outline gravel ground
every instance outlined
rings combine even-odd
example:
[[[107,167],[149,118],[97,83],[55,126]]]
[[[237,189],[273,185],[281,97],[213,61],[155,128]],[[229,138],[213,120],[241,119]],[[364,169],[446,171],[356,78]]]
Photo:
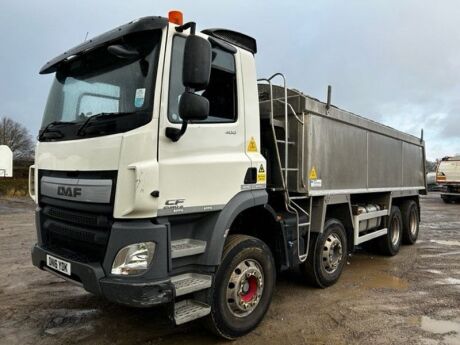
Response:
[[[360,252],[351,255],[339,283],[321,291],[304,285],[298,273],[292,272],[279,277],[272,305],[262,324],[252,333],[238,340],[239,344],[425,344],[460,344],[460,204],[444,204],[436,192],[422,198],[422,219],[419,240],[415,246],[403,246],[398,255],[391,258]],[[202,344],[229,343],[208,334],[198,321],[176,328],[170,324],[163,309],[138,310],[112,304],[31,265],[30,249],[35,241],[33,203],[26,199],[0,199],[0,344]]]

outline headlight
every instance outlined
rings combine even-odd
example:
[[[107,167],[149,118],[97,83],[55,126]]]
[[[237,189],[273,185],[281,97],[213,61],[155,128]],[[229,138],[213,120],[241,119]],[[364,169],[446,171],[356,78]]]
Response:
[[[148,268],[152,260],[155,250],[155,242],[143,242],[129,245],[121,249],[117,254],[113,262],[111,273],[115,275],[134,275],[144,273]]]

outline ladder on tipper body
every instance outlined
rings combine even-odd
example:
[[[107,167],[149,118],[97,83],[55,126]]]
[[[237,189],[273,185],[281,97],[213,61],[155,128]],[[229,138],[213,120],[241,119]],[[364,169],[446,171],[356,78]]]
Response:
[[[288,184],[289,172],[294,172],[303,178],[304,162],[304,153],[305,147],[304,132],[304,117],[300,118],[296,113],[292,106],[288,101],[287,89],[285,76],[281,73],[277,73],[266,79],[259,79],[258,82],[264,82],[268,84],[269,90],[270,112],[270,124],[274,140],[274,144],[276,155],[276,159],[282,184],[282,189],[286,211],[295,215],[296,221],[297,247],[298,261],[303,262],[307,259],[309,250],[311,226],[312,200],[308,195],[292,195],[289,191]],[[302,157],[300,167],[298,163],[297,167],[289,167],[289,145],[294,145],[297,143],[289,140],[289,110],[300,125],[302,130],[301,151]],[[280,126],[276,124],[274,113],[274,101],[281,102],[284,106],[284,123]],[[281,78],[283,82],[284,95],[283,99],[274,98],[272,80],[277,77]],[[301,254],[301,233],[300,228],[307,227],[307,240],[305,247],[305,252]],[[276,132],[276,127],[281,128],[285,134],[283,139],[278,138]],[[308,211],[300,205],[300,200],[308,201],[309,208]],[[306,216],[308,221],[301,223],[300,221],[301,215]],[[284,163],[281,158],[280,147],[284,152]]]

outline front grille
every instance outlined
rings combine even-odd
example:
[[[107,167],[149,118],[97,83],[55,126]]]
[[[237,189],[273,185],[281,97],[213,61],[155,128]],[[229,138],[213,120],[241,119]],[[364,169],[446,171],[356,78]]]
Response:
[[[42,210],[42,224],[41,228],[45,235],[46,246],[50,248],[61,248],[65,256],[70,259],[78,257],[79,261],[90,262],[102,262],[105,252],[110,232],[111,220],[110,222],[107,215],[100,215],[65,209],[54,207],[45,206]],[[98,221],[99,217],[105,219],[103,227],[101,221]]]
[[[112,224],[113,224],[113,198],[111,198],[111,202],[106,204],[98,204],[65,200],[42,196],[39,199],[39,204],[41,208],[40,215],[40,221],[42,236],[44,242],[44,246],[52,252],[74,261],[85,262],[102,262],[104,258]],[[97,172],[83,173],[85,172],[71,172],[72,178],[104,178],[111,177],[113,182],[113,189],[115,189],[116,173],[104,172],[99,177]],[[38,177],[45,176],[51,176],[63,178],[70,177],[64,172],[55,172],[49,173],[42,170]]]
[[[44,246],[45,248],[54,254],[58,255],[62,257],[70,260],[79,262],[84,263],[98,262],[98,260],[94,260],[96,259],[90,256],[92,255],[84,254],[80,254],[74,250],[70,250],[65,248],[61,245],[59,243],[57,244],[52,243],[54,242],[50,242]]]
[[[70,222],[75,224],[84,225],[92,227],[108,227],[110,222],[107,216],[95,214],[84,214],[80,212],[77,212],[52,206],[46,206],[42,209],[44,214],[55,219],[58,219],[66,222]]]
[[[75,226],[69,225],[65,223],[48,220],[45,220],[44,227],[48,229],[49,232],[58,237],[65,238],[70,240],[74,240],[82,242],[85,242],[96,245],[105,245],[107,242],[109,233],[107,231],[93,230],[83,228]]]
[[[109,221],[106,221],[106,227],[102,227],[97,221],[99,215],[81,213],[65,209],[49,208],[45,207],[42,212],[42,225],[41,229],[45,232],[46,246],[56,248],[61,248],[66,256],[70,259],[75,256],[79,258],[79,261],[90,262],[101,262],[104,258],[106,248],[110,233]],[[69,215],[69,218],[63,219],[63,215]],[[91,227],[87,225],[98,225],[97,227]],[[102,217],[107,219],[107,215]]]

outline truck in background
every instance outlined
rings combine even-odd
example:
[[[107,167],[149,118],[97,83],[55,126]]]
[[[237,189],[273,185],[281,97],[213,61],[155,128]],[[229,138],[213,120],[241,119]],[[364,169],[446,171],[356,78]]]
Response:
[[[441,196],[442,200],[446,203],[451,203],[460,200],[460,155],[450,157],[444,157],[439,163],[437,167],[436,178],[437,184],[441,185]]]
[[[324,288],[337,282],[346,263],[347,256],[362,244],[372,242],[383,255],[397,255],[402,243],[413,244],[418,238],[420,214],[419,193],[425,193],[425,149],[423,140],[333,106],[329,98],[326,104],[289,88],[281,73],[257,81],[255,61],[256,40],[244,34],[224,29],[211,29],[195,32],[195,22],[183,23],[181,13],[171,12],[169,18],[147,17],[126,24],[77,46],[46,63],[40,73],[56,73],[44,114],[35,157],[30,176],[30,193],[36,204],[37,242],[32,249],[32,262],[36,266],[117,303],[143,308],[167,304],[170,318],[179,325],[202,317],[213,332],[230,340],[256,329],[268,310],[274,290],[277,273],[297,267],[313,285]]]

